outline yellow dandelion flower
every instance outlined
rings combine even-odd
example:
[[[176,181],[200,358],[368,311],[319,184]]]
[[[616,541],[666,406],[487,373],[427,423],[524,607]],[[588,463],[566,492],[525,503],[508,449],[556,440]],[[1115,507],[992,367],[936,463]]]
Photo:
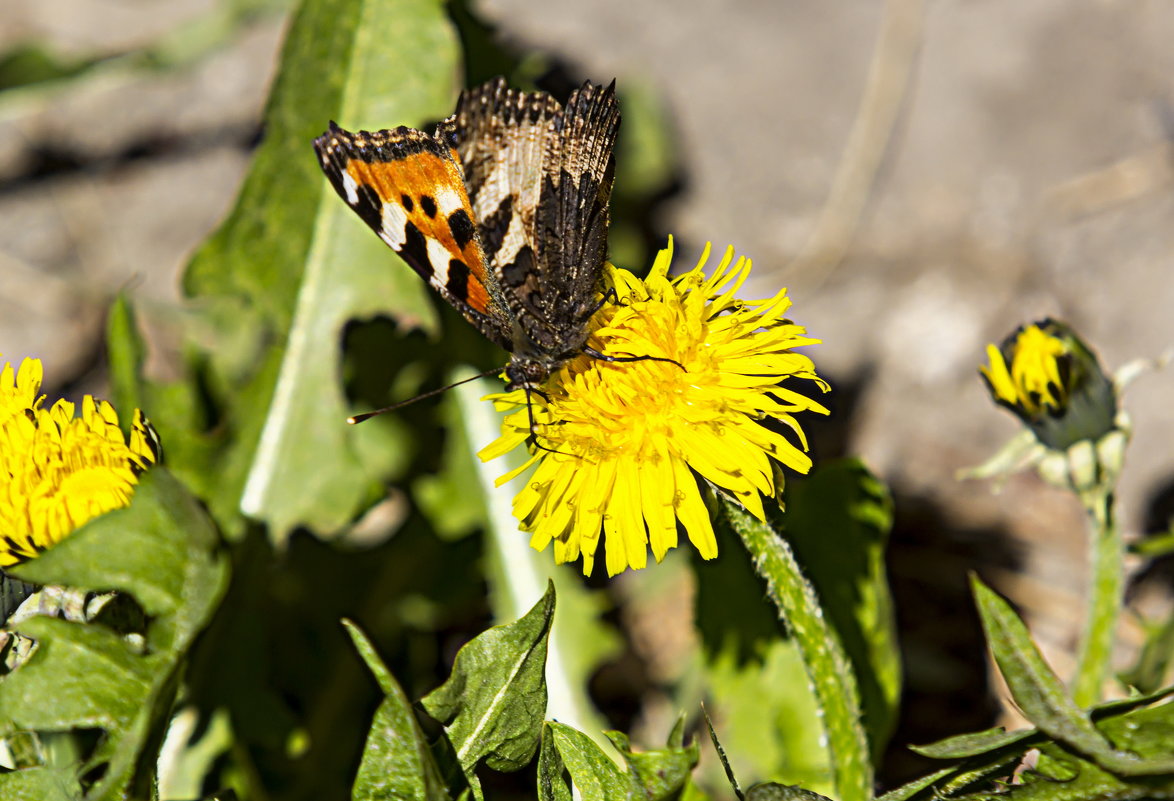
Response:
[[[1069,349],[1062,340],[1045,332],[1039,325],[1032,324],[1018,331],[1013,340],[1010,369],[999,349],[988,343],[987,352],[991,367],[980,367],[997,399],[1007,405],[1019,405],[1029,414],[1039,414],[1045,411],[1057,412],[1067,404],[1066,375],[1061,374]]]
[[[776,493],[776,462],[802,473],[810,469],[806,438],[793,414],[804,411],[828,413],[822,405],[782,383],[789,378],[811,379],[823,392],[829,390],[809,358],[792,349],[820,342],[782,316],[791,305],[785,290],[762,302],[735,299],[749,273],[752,263],[743,257],[734,262],[731,247],[708,279],[702,271],[710,251],[708,245],[697,267],[676,279],[668,278],[673,240],[660,252],[646,281],[608,264],[604,279],[620,302],[604,304],[591,321],[589,347],[611,356],[651,356],[673,360],[614,363],[581,354],[564,365],[530,398],[540,446],[525,465],[498,480],[500,485],[534,465],[532,480],[514,499],[514,514],[538,551],[553,542],[556,563],[582,558],[584,574],[590,574],[602,535],[608,575],[646,566],[649,545],[657,562],[678,543],[679,526],[706,560],[717,556],[717,545],[699,478],[734,496],[759,519],[766,517],[761,496]],[[524,444],[531,433],[524,390],[489,396],[504,410],[512,410],[503,423],[503,435],[479,454],[486,461]]]
[[[43,379],[43,367],[39,359],[24,358],[18,372],[14,373],[11,363],[5,362],[4,367],[0,374],[0,425],[4,425],[14,415],[38,408],[44,398],[39,394]]]
[[[1104,374],[1094,354],[1065,323],[1046,318],[1038,323],[1022,326],[1005,339],[1001,346],[987,345],[988,366],[980,365],[980,372],[995,402],[1016,414],[1035,434],[1042,443],[1050,448],[1062,450],[1081,440],[1097,440],[1114,429],[1117,406],[1116,391],[1110,378]]]
[[[117,413],[109,403],[84,396],[79,417],[73,403],[59,399],[50,409],[40,409],[41,362],[25,359],[12,391],[10,364],[0,376],[0,481],[0,563],[0,568],[14,565],[57,543],[88,520],[129,503],[140,473],[158,460],[155,434],[140,410],[136,410],[129,444],[119,428]],[[19,408],[18,401],[29,404]]]

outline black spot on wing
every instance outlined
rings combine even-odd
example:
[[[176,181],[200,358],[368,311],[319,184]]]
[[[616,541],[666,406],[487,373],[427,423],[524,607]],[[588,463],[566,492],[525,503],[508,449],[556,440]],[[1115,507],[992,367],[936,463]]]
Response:
[[[352,208],[365,223],[378,232],[382,227],[382,201],[374,188],[366,184],[359,184],[356,191],[357,199],[351,206]]]
[[[483,253],[488,263],[493,261],[503,242],[511,219],[513,215],[513,195],[507,195],[497,209],[478,225]]]
[[[426,238],[410,220],[406,223],[404,234],[405,241],[399,252],[418,273],[427,280],[431,280],[434,270],[428,258]]]
[[[427,217],[431,219],[436,217],[437,212],[437,206],[434,198],[428,195],[421,195],[420,200],[421,208]]]
[[[463,250],[468,243],[473,239],[475,231],[473,224],[467,212],[463,209],[459,209],[448,216],[448,221],[449,227],[455,241],[459,249]]]
[[[468,302],[468,284],[470,273],[468,266],[462,261],[458,259],[453,259],[449,262],[446,288],[453,297],[462,302]]]
[[[514,262],[503,266],[500,270],[503,284],[512,289],[516,289],[524,284],[529,276],[534,272],[534,254],[529,245],[524,245],[519,251]]]
[[[403,206],[408,213],[412,212],[414,208],[414,203],[410,195],[406,194],[401,194],[401,202]]]

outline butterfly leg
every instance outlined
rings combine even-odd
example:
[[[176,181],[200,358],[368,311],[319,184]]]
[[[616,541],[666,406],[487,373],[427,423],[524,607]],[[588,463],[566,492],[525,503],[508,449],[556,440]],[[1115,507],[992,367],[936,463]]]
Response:
[[[526,400],[529,428],[529,436],[525,439],[526,446],[532,446],[540,450],[561,455],[572,455],[549,448],[541,444],[538,440],[538,435],[537,424],[534,416],[532,403],[530,397],[531,393],[536,394],[543,398],[547,403],[551,402],[549,396],[541,390],[528,386],[522,386],[526,396]]]
[[[611,363],[621,363],[643,361],[655,361],[671,363],[683,370],[685,370],[684,366],[680,363],[673,359],[665,357],[659,357],[648,355],[634,355],[616,356],[605,354],[588,346],[584,346],[582,351],[592,358]]]
[[[624,306],[628,305],[626,302],[620,299],[614,287],[609,287],[603,294],[602,298],[591,307],[582,317],[584,324],[597,312],[605,305],[609,303]]]

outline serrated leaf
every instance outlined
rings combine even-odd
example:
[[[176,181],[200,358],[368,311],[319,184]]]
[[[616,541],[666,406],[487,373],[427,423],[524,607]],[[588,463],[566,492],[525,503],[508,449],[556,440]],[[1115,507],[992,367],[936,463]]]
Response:
[[[193,258],[183,281],[201,316],[220,321],[206,328],[215,339],[202,345],[223,418],[216,429],[228,435],[216,452],[212,506],[223,520],[237,510],[268,523],[278,541],[300,523],[323,535],[337,532],[370,500],[380,477],[367,468],[355,438],[363,435],[345,424],[348,414],[340,383],[341,331],[348,320],[384,314],[407,322],[432,319],[424,285],[336,197],[321,173],[309,142],[333,119],[349,127],[383,128],[400,124],[420,125],[446,115],[453,101],[459,51],[452,27],[439,0],[305,0],[291,24],[265,118],[266,135],[229,219]],[[219,347],[217,340],[232,339],[236,347]],[[269,370],[274,355],[281,365]]]
[[[549,730],[551,740],[572,780],[580,798],[602,801],[628,801],[630,786],[627,778],[604,752],[586,735],[571,727],[552,721],[545,724],[545,728]]]
[[[724,519],[740,536],[766,585],[766,589],[797,644],[823,717],[837,793],[841,801],[862,801],[872,797],[872,772],[867,738],[860,721],[860,702],[854,674],[837,636],[828,624],[814,589],[803,575],[792,551],[783,537],[734,503],[723,500],[721,504]]]
[[[708,711],[703,704],[702,712],[712,744],[724,771],[726,778],[739,801],[744,801],[744,794],[729,761],[728,756],[718,736]]]
[[[827,797],[796,786],[771,782],[756,785],[748,790],[746,794],[746,801],[832,801]]]
[[[880,796],[876,801],[907,801],[933,785],[943,778],[955,772],[955,768],[944,768],[905,784]]]
[[[424,735],[420,729],[407,698],[364,634],[350,621],[344,619],[343,624],[364,661],[375,677],[385,696],[377,710],[368,735],[359,769],[352,791],[354,801],[447,801],[449,797]]]
[[[972,586],[989,647],[1015,701],[1027,718],[1043,732],[1093,759],[1106,769],[1125,775],[1149,775],[1174,771],[1174,759],[1167,754],[1146,759],[1131,753],[1117,750],[1094,725],[1088,714],[1079,708],[1047,664],[1031,639],[1026,627],[1007,602],[988,588],[976,577],[972,577]]]
[[[1039,736],[1039,729],[1031,728],[1008,732],[1000,726],[983,731],[956,735],[928,744],[907,746],[916,753],[933,759],[961,759],[979,756],[1003,749],[1011,745]],[[1174,693],[1174,688],[1164,688],[1153,693],[1109,701],[1092,708],[1089,713],[1090,718],[1095,721],[1122,714],[1164,699]]]
[[[1027,729],[1008,732],[1001,727],[997,727],[983,731],[952,736],[929,744],[908,746],[912,751],[926,757],[938,759],[959,759],[976,756],[997,750],[1037,734],[1036,729]]]
[[[443,724],[458,761],[468,777],[483,760],[492,769],[505,772],[520,769],[530,762],[538,746],[546,705],[545,665],[550,627],[554,612],[555,594],[551,583],[542,599],[524,616],[513,623],[492,628],[474,638],[458,652],[450,678],[443,684],[420,701],[428,713]]]
[[[539,801],[572,801],[574,796],[563,775],[566,771],[564,763],[554,742],[553,732],[549,725],[544,724],[542,730],[537,773],[537,785]]]
[[[1061,743],[1047,743],[1039,746],[1040,753],[1035,769],[1021,772],[1022,784],[999,788],[999,792],[977,793],[959,797],[987,801],[1112,801],[1122,799],[1154,800],[1174,798],[1174,771],[1165,771],[1151,775],[1127,776],[1107,769],[1093,760],[1082,759]],[[1167,704],[1128,712],[1099,723],[1098,727],[1107,738],[1118,745],[1120,750],[1133,753],[1144,759],[1158,760],[1168,757],[1174,736],[1174,709]]]
[[[227,565],[217,550],[220,540],[202,508],[163,468],[153,468],[142,476],[130,506],[96,518],[50,550],[14,571],[27,580],[93,590],[118,590],[131,594],[149,615],[145,653],[108,628],[34,616],[17,629],[38,642],[30,659],[0,684],[0,729],[51,731],[101,727],[108,733],[97,755],[110,763],[92,798],[120,795],[130,786],[141,791],[151,783],[149,759],[144,774],[136,772],[145,747],[160,733],[170,711],[177,671],[194,638],[206,626],[226,587]]]
[[[700,750],[695,742],[685,747],[683,743],[683,719],[679,719],[668,739],[667,748],[636,753],[632,750],[628,736],[620,732],[610,731],[605,734],[619,752],[627,765],[630,788],[630,797],[659,801],[675,799],[690,779],[692,769],[697,765]]]
[[[884,794],[878,801],[905,801],[912,798],[999,799],[1011,798],[1085,801],[1161,797],[1160,787],[1170,785],[1169,777],[1147,775],[1120,779],[1093,762],[1079,757],[1068,746],[1049,741],[1036,728],[1008,733],[995,729],[946,739],[933,745],[914,748],[920,753],[939,758],[966,758],[961,762]],[[1098,730],[1122,752],[1129,752],[1142,759],[1165,757],[1174,738],[1174,705],[1161,705],[1144,708],[1172,694],[1174,687],[1156,693],[1105,703],[1091,711]],[[1005,778],[1018,767],[1022,783],[1008,785]],[[1027,753],[1038,751],[1038,758],[1025,762]],[[969,787],[979,788],[977,792],[963,793]],[[933,787],[933,795],[920,795]],[[997,792],[987,792],[993,786]]]

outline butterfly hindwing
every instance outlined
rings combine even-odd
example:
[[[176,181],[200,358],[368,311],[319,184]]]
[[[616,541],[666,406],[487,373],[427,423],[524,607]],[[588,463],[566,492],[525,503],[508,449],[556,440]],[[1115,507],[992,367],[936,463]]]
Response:
[[[596,295],[606,257],[610,198],[615,169],[613,153],[620,123],[620,115],[613,85],[602,87],[587,83],[570,95],[559,122],[558,152],[544,172],[545,180],[536,226],[539,233],[538,262],[541,270],[552,271],[560,276],[558,281],[525,287],[524,295],[537,289],[551,341],[564,343],[569,350],[578,351],[586,340],[586,320],[598,306]]]
[[[586,338],[586,321],[596,304],[595,295],[606,254],[607,210],[614,170],[612,153],[620,119],[613,86],[604,88],[587,83],[572,94],[565,108],[544,92],[526,93],[509,89],[501,78],[462,94],[453,117],[443,123],[437,135],[457,148],[487,261],[513,317],[517,319],[522,339],[514,348],[556,359],[581,348]]]
[[[463,92],[458,100],[456,112],[442,124],[437,134],[456,147],[465,173],[465,180],[489,266],[513,263],[524,246],[533,246],[535,216],[539,203],[546,152],[552,134],[553,120],[562,107],[546,93],[526,93],[509,89],[504,79],[500,77],[478,88]]]
[[[347,132],[332,123],[330,129],[314,142],[323,169],[337,192],[351,208],[425,280],[487,337],[508,350],[512,343],[512,324],[509,311],[483,253],[462,171],[455,152],[439,138],[407,127],[375,132]]]

